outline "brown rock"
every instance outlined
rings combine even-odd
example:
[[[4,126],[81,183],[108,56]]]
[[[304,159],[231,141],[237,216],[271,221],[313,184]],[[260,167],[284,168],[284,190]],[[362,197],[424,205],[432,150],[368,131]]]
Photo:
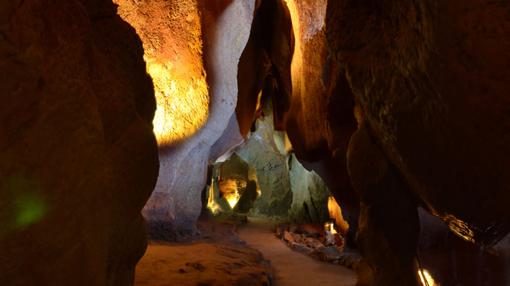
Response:
[[[508,180],[509,164],[507,158],[510,152],[508,130],[510,122],[506,111],[510,105],[506,94],[509,87],[510,72],[502,66],[510,60],[508,53],[510,24],[507,14],[510,10],[509,3],[472,0],[453,3],[437,1],[412,2],[406,1],[365,1],[329,1],[327,28],[329,46],[338,64],[343,69],[359,109],[357,118],[366,136],[364,140],[352,139],[349,153],[358,155],[349,160],[349,169],[355,189],[359,192],[363,202],[359,228],[362,248],[366,248],[364,255],[396,255],[402,262],[411,260],[414,245],[401,244],[390,223],[399,217],[405,217],[406,228],[414,239],[416,223],[411,222],[417,202],[442,219],[456,233],[469,241],[490,247],[510,230],[510,213],[504,202],[509,201]],[[387,248],[375,247],[378,229],[389,243]],[[392,273],[387,259],[380,259],[376,266],[385,268],[379,273]],[[372,278],[382,284],[390,283],[389,277],[381,278],[379,274]],[[388,196],[395,196],[388,202]]]
[[[284,231],[283,234],[283,239],[288,242],[295,242],[294,234],[293,233],[288,231]]]
[[[0,5],[0,120],[0,215],[0,285],[132,285],[134,266],[145,250],[146,242],[144,227],[140,212],[155,184],[158,164],[156,144],[151,125],[155,107],[151,82],[145,72],[141,44],[133,29],[118,17],[111,1],[3,1]]]
[[[303,243],[307,246],[313,249],[318,249],[324,247],[324,245],[317,239],[310,237],[307,237],[303,238]]]
[[[354,97],[343,68],[334,59],[328,46],[326,20],[328,1],[322,0],[307,0],[278,1],[286,6],[273,16],[280,25],[273,28],[275,35],[268,53],[276,71],[276,85],[271,94],[274,102],[276,127],[286,130],[297,157],[307,169],[313,170],[319,174],[342,207],[344,216],[355,230],[359,206],[359,199],[351,186],[346,166],[346,153],[349,140],[356,127],[354,115]],[[286,27],[280,23],[292,22],[292,34],[280,27]],[[290,49],[292,61],[287,61]],[[286,49],[286,43],[292,48]]]
[[[452,3],[437,1],[358,1],[352,0],[330,1],[315,0],[293,1],[285,1],[289,8],[295,35],[295,50],[292,65],[292,94],[289,108],[278,110],[278,118],[282,118],[298,158],[319,162],[305,165],[318,171],[328,183],[351,223],[356,215],[357,196],[351,193],[348,173],[345,167],[347,145],[356,127],[353,114],[362,127],[363,139],[351,142],[349,154],[357,154],[348,161],[350,175],[362,205],[360,244],[375,256],[376,264],[392,277],[372,277],[379,284],[402,284],[401,278],[414,285],[412,258],[416,247],[417,229],[416,208],[419,204],[444,221],[453,232],[469,241],[491,247],[510,231],[510,209],[506,206],[510,198],[510,160],[510,119],[508,115],[510,73],[506,66],[510,61],[509,18],[510,4],[503,1],[474,0]],[[397,269],[382,265],[393,259],[410,274],[403,278]],[[402,230],[390,225],[404,217]],[[378,247],[375,236],[388,243],[383,247]],[[410,238],[404,238],[404,231]]]
[[[304,234],[308,236],[314,236],[316,237],[323,233],[324,231],[323,227],[319,225],[311,224],[300,224],[298,229],[297,231]]]
[[[331,4],[328,26],[330,43],[339,63],[345,66],[349,81],[374,140],[378,144],[413,192],[435,215],[439,216],[455,230],[482,244],[490,245],[510,230],[510,213],[506,203],[510,200],[509,175],[510,136],[508,132],[510,121],[507,113],[510,103],[507,93],[510,81],[510,71],[502,64],[510,62],[508,32],[510,28],[510,20],[506,16],[510,9],[510,5],[505,2],[493,3],[489,1],[470,0],[453,3],[430,1],[417,3],[394,1],[379,10],[376,6],[359,5],[353,1],[337,1]]]

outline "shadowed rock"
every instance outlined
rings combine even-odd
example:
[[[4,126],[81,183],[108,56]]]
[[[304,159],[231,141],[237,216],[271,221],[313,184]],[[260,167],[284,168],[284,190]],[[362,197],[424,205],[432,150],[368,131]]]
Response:
[[[151,123],[155,108],[154,95],[151,82],[146,73],[141,43],[132,28],[117,16],[115,6],[109,1],[67,1],[3,1],[0,5],[0,98],[3,103],[0,107],[0,225],[0,285],[132,285],[135,265],[145,251],[146,237],[140,211],[154,188],[158,168],[157,151]]]

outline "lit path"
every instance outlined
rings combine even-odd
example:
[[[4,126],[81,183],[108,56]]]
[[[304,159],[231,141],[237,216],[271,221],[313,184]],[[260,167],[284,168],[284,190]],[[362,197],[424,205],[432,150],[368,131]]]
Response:
[[[276,276],[275,286],[327,286],[331,285],[340,286],[354,286],[356,283],[356,274],[352,271],[342,266],[321,262],[298,252],[292,250],[288,247],[274,235],[271,224],[260,219],[254,218],[249,218],[249,223],[239,227],[238,231],[240,238],[248,243],[248,245],[260,251],[267,260],[270,260],[272,266],[276,269]]]

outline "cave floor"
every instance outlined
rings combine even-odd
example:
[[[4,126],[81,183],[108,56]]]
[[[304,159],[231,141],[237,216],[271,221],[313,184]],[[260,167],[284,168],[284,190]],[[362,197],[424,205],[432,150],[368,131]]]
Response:
[[[271,270],[269,264],[264,265],[258,253],[251,249],[241,246],[201,242],[185,245],[150,244],[145,255],[137,267],[135,279],[135,286],[160,286],[183,285],[195,286],[216,285],[269,285]]]
[[[199,227],[201,234],[201,238],[193,242],[181,243],[174,243],[150,241],[146,253],[137,265],[135,277],[135,286],[211,286],[230,285],[249,286],[270,285],[274,275],[274,271],[269,262],[263,258],[260,252],[247,246],[244,242],[240,240],[234,230],[234,226],[230,224],[222,224],[214,222],[200,222]]]
[[[135,278],[135,286],[166,286],[177,285],[188,286],[223,285],[256,286],[260,285],[293,286],[326,286],[330,285],[343,286],[356,285],[356,273],[342,266],[322,262],[288,248],[285,243],[278,239],[273,233],[274,222],[257,218],[249,218],[249,223],[235,227],[231,224],[221,224],[213,222],[202,222],[198,224],[203,236],[197,241],[185,243],[172,243],[151,241],[145,254],[137,266]]]
[[[238,228],[237,231],[239,236],[242,240],[246,241],[249,246],[258,250],[263,254],[264,258],[270,261],[276,273],[275,280],[273,285],[280,286],[327,286],[331,285],[342,286],[354,286],[356,283],[356,276],[355,272],[342,266],[327,263],[316,260],[304,254],[292,250],[274,235],[274,223],[263,219],[250,217],[248,223]]]

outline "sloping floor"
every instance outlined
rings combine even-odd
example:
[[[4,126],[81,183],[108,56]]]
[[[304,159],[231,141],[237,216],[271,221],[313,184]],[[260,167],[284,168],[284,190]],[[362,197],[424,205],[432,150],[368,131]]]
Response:
[[[135,281],[135,286],[217,286],[222,285],[257,286],[270,284],[272,270],[269,265],[264,263],[260,254],[256,251],[240,245],[203,242],[188,244],[150,244],[145,255],[139,263],[136,270]]]
[[[220,224],[213,222],[203,222],[199,225],[202,235],[198,241],[185,243],[150,242],[147,251],[137,266],[135,277],[135,286],[260,286],[265,285],[288,286],[354,286],[356,282],[356,273],[342,266],[322,262],[290,249],[274,235],[273,230],[274,223],[270,221],[256,218],[249,218],[249,223],[239,226],[236,231],[232,224]]]
[[[327,286],[331,285],[340,286],[354,286],[356,283],[356,273],[342,266],[322,262],[292,250],[274,235],[273,229],[274,225],[269,221],[262,219],[250,217],[248,223],[239,227],[237,231],[241,239],[247,242],[248,246],[258,250],[263,254],[264,258],[270,261],[276,273],[275,281],[273,285],[280,286]]]
[[[150,242],[145,254],[137,265],[135,277],[135,286],[252,286],[271,285],[274,275],[274,271],[269,262],[264,259],[259,251],[249,247],[237,237],[233,225],[210,222],[201,222],[199,228],[202,234],[201,238],[197,241],[185,243]]]

